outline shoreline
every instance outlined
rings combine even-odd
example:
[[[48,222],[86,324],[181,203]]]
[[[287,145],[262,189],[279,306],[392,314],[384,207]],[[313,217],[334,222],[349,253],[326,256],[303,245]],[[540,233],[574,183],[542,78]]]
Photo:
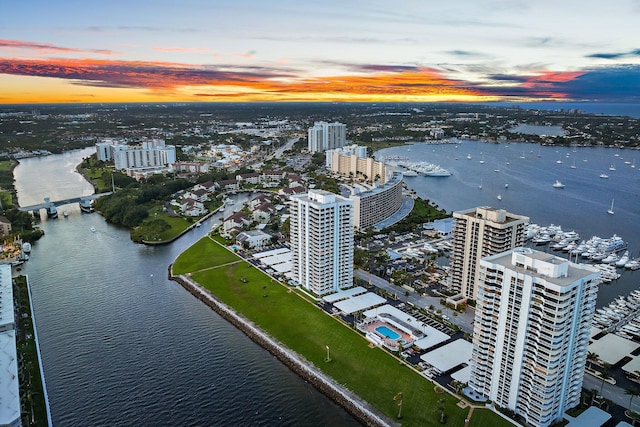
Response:
[[[33,302],[30,284],[28,275],[25,275],[27,288],[29,299],[29,304],[31,312],[32,326],[33,328],[35,345],[38,362],[40,373],[47,417],[47,427],[53,427],[52,418],[50,405],[46,383],[45,379],[45,375],[41,353],[36,323],[35,312],[33,306]]]
[[[332,378],[318,370],[315,366],[270,336],[256,325],[243,317],[238,313],[220,301],[196,282],[184,275],[174,276],[172,272],[173,263],[168,267],[168,278],[178,283],[194,296],[205,304],[256,343],[268,351],[292,371],[314,387],[348,412],[356,419],[364,425],[371,426],[397,426],[401,425],[382,414],[370,404],[364,401],[358,396],[336,383]]]

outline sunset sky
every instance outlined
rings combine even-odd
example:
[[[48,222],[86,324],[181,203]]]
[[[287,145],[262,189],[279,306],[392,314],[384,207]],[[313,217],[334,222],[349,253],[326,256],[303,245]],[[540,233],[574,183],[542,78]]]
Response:
[[[183,0],[37,1],[23,0],[0,3],[0,103],[219,101],[497,101],[584,100],[610,102],[640,102],[640,0],[441,1],[437,0],[395,1],[368,0],[314,1]]]

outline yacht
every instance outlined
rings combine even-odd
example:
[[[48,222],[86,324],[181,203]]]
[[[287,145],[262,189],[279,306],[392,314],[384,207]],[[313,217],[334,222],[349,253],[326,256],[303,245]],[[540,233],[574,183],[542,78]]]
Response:
[[[599,177],[605,179],[609,178],[609,176],[607,174],[603,173],[599,175]]]
[[[507,188],[509,187],[509,184],[507,183],[505,183],[504,187]]]
[[[566,186],[563,184],[558,180],[556,180],[554,184],[551,185],[555,188],[563,188]]]
[[[635,270],[640,269],[640,261],[638,260],[632,260],[630,261],[623,266],[628,269]]]
[[[497,196],[497,200],[501,201],[502,199],[502,197],[499,193]]]
[[[469,160],[473,159],[472,158],[471,154],[467,154],[466,158]]]
[[[630,260],[629,256],[629,252],[628,250],[624,252],[624,253],[615,264],[617,268],[618,267],[624,267],[629,261]]]

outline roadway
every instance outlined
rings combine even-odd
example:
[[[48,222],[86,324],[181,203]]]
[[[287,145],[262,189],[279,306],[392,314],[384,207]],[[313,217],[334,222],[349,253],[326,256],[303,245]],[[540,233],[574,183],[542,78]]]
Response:
[[[78,203],[84,200],[93,200],[103,196],[112,194],[112,192],[104,192],[106,193],[101,193],[83,196],[55,201],[46,202],[39,204],[27,206],[23,206],[19,207],[19,211],[27,211],[38,210],[47,208],[52,205],[58,207],[70,204]]]

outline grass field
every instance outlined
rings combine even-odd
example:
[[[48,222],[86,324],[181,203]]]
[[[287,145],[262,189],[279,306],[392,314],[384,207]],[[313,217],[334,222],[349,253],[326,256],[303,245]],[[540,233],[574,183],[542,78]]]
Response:
[[[363,336],[322,311],[305,296],[280,284],[210,239],[204,237],[177,259],[173,268],[174,274],[191,273],[191,277],[222,300],[293,350],[302,355],[317,367],[394,419],[398,411],[398,402],[393,400],[399,391],[403,393],[402,424],[409,426],[440,426],[440,406],[444,409],[447,419],[447,425],[462,426],[468,413],[468,408],[462,409],[456,406],[459,400],[446,393],[436,394],[432,383],[421,376],[402,362],[377,347],[371,348]],[[470,426],[509,426],[509,423],[486,409],[475,409]],[[325,363],[326,345],[330,347],[331,363]]]

